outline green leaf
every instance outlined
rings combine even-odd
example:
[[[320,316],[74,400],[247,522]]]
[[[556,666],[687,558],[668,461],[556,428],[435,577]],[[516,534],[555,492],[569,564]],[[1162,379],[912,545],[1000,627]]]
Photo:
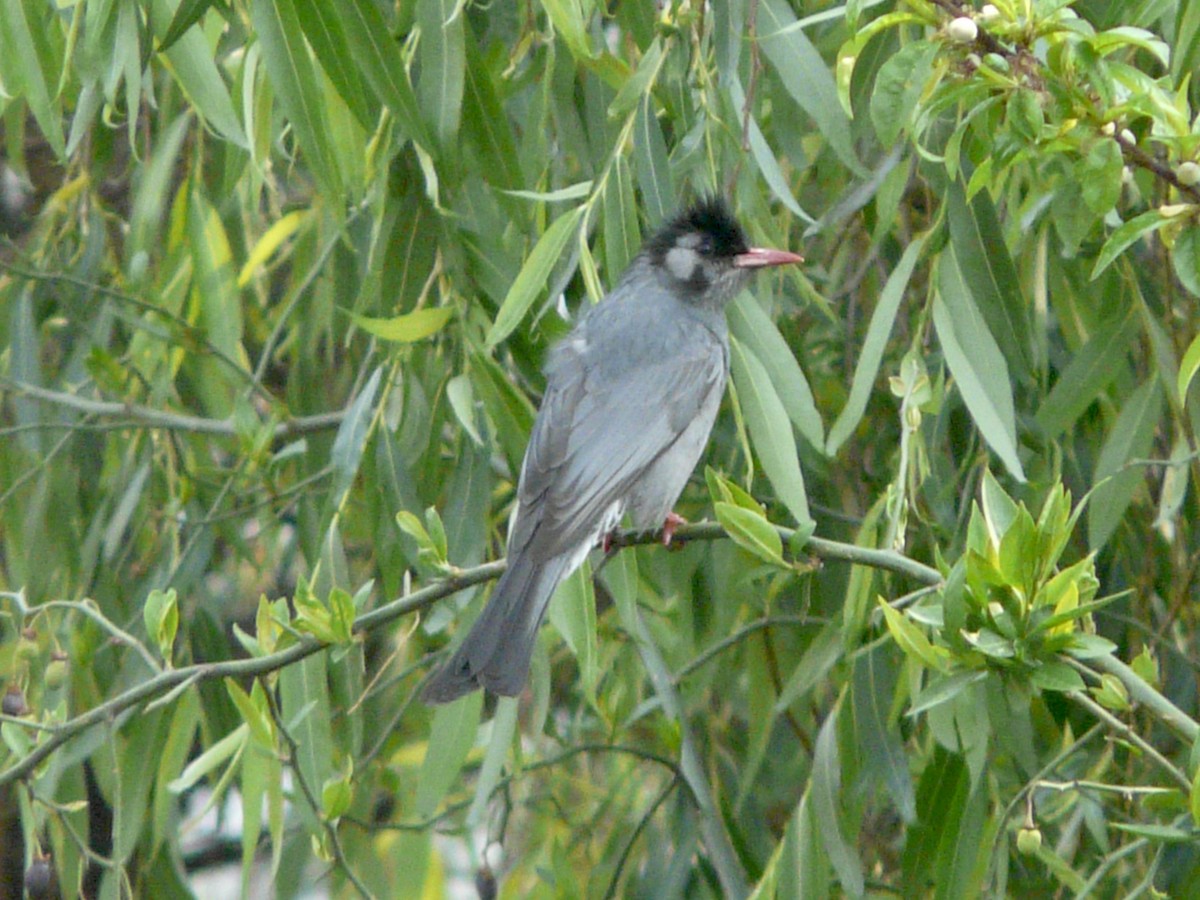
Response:
[[[1048,661],[1032,671],[1030,680],[1033,685],[1042,690],[1057,692],[1083,691],[1086,686],[1082,678],[1078,672],[1067,664],[1056,661]]]
[[[909,244],[896,267],[889,276],[872,314],[864,342],[856,363],[849,396],[846,403],[830,430],[825,449],[826,455],[834,456],[860,423],[875,383],[887,344],[910,278],[926,241],[923,236]]]
[[[901,612],[891,607],[881,596],[877,601],[879,607],[883,612],[888,630],[901,650],[924,666],[939,672],[946,672],[948,668],[948,660],[946,650],[933,645],[917,625],[912,622]]]
[[[398,124],[405,134],[427,149],[433,149],[399,47],[391,35],[391,31],[378,5],[372,0],[330,0],[334,5],[349,44],[352,56],[357,62],[363,76],[394,115]]]
[[[982,668],[972,670],[961,670],[932,679],[913,700],[907,713],[908,717],[915,717],[956,697],[972,685],[985,680],[988,676],[988,672]]]
[[[293,761],[312,791],[318,792],[332,773],[334,752],[331,731],[333,717],[329,699],[327,672],[327,653],[321,652],[310,656],[281,670],[279,674],[279,683],[283,722],[297,746],[297,757]],[[306,801],[293,799],[307,820],[313,823],[321,811],[311,809]]]
[[[658,225],[674,212],[677,203],[667,150],[661,127],[655,115],[651,94],[647,94],[641,101],[634,127],[633,156],[638,183],[649,224],[653,227]]]
[[[388,318],[375,318],[347,312],[356,324],[364,330],[381,339],[398,343],[411,343],[422,340],[435,334],[443,328],[455,314],[454,307],[444,306],[440,307],[419,309],[410,313]]]
[[[931,75],[933,62],[939,50],[939,44],[932,41],[917,40],[902,47],[887,59],[879,69],[870,101],[870,115],[881,145],[885,148],[895,146],[902,130],[906,127]]]
[[[1022,294],[1015,266],[1008,250],[995,208],[986,192],[977,193],[968,204],[960,182],[950,184],[947,200],[949,230],[957,267],[961,272],[962,283],[974,301],[996,343],[1002,351],[1011,371],[1020,382],[1028,381],[1033,367],[1033,349],[1028,317],[1028,306]]]
[[[32,5],[18,0],[10,0],[0,5],[0,45],[5,49],[0,55],[0,80],[4,85],[0,92],[7,98],[11,96],[24,96],[41,131],[60,160],[65,157],[65,143],[62,125],[62,108],[53,95],[57,92],[52,84],[58,73],[44,72],[37,48],[41,42],[34,32],[45,27],[41,21],[31,24],[27,16]],[[42,14],[51,15],[54,11],[47,7]]]
[[[189,29],[165,52],[170,64],[170,70],[179,86],[207,125],[221,137],[240,148],[247,149],[249,145],[208,41],[200,29]],[[172,0],[152,0],[151,22],[161,27],[160,40],[171,26],[175,11],[172,7]]]
[[[1139,331],[1136,307],[1129,305],[1122,314],[1114,316],[1102,324],[1069,363],[1037,411],[1036,419],[1048,440],[1053,440],[1073,425],[1078,418],[1121,372],[1124,353]]]
[[[581,205],[559,216],[546,230],[538,241],[509,290],[486,339],[486,349],[492,350],[515,330],[535,300],[545,287],[555,266],[569,241],[577,235],[577,230],[586,207]]]
[[[743,293],[727,308],[727,316],[731,332],[759,361],[773,384],[791,422],[810,445],[819,451],[824,452],[824,426],[810,387],[802,369],[776,325],[749,294]]]
[[[421,65],[421,75],[418,90],[421,106],[426,112],[439,145],[444,149],[448,148],[458,133],[462,111],[466,67],[464,26],[465,8],[458,0],[420,0],[417,4],[417,21],[421,29],[418,57]]]
[[[590,565],[585,561],[577,570],[560,583],[550,603],[549,616],[551,622],[564,639],[574,655],[579,669],[581,685],[586,695],[592,696],[599,676],[596,633],[596,605]]]
[[[865,888],[862,862],[855,847],[844,837],[840,811],[843,807],[841,796],[841,767],[837,734],[837,722],[840,712],[840,703],[827,714],[819,732],[814,751],[811,781],[812,810],[821,840],[837,878],[850,897],[863,897]]]
[[[280,107],[287,118],[304,153],[309,167],[327,197],[340,201],[344,193],[343,180],[329,136],[330,128],[324,105],[324,94],[302,33],[294,4],[289,0],[252,0],[251,17],[258,36],[264,62]]]
[[[802,30],[796,26],[796,17],[782,0],[761,0],[757,21],[760,45],[771,64],[776,75],[791,98],[813,121],[839,159],[855,173],[861,173],[863,168],[855,153],[849,120],[838,98],[837,86],[822,56]]]
[[[339,498],[351,485],[356,477],[370,431],[370,426],[374,413],[374,402],[383,371],[381,366],[372,371],[371,376],[347,409],[336,435],[330,453],[330,461],[334,469],[333,496]]]
[[[1080,188],[1087,207],[1094,213],[1101,216],[1112,210],[1120,196],[1124,166],[1123,154],[1116,140],[1109,137],[1101,137],[1075,166],[1075,180]]]
[[[445,795],[455,783],[468,754],[474,744],[483,698],[483,691],[475,691],[451,703],[438,707],[434,714],[427,750],[416,782],[417,788],[414,811],[418,817],[425,818],[434,814]]]
[[[939,290],[933,305],[933,318],[939,341],[967,408],[985,440],[1015,478],[1023,482],[1025,477],[1017,450],[1015,419],[1009,373],[1004,357],[976,308],[959,269],[953,249],[948,246],[939,262]]]
[[[871,760],[873,769],[882,770],[883,781],[903,821],[911,824],[916,818],[915,796],[903,744],[897,729],[891,719],[892,694],[896,691],[897,667],[893,661],[894,656],[881,646],[858,656],[855,663],[852,708],[860,758]]]
[[[808,646],[796,667],[781,690],[773,711],[780,714],[797,701],[807,696],[816,686],[824,681],[838,661],[842,658],[844,642],[839,622],[831,622],[824,626]]]
[[[1184,227],[1175,239],[1171,257],[1173,268],[1180,282],[1193,297],[1200,297],[1200,225],[1190,224]]]
[[[1088,502],[1088,544],[1093,551],[1104,546],[1124,515],[1138,486],[1144,480],[1145,470],[1139,467],[1124,468],[1131,459],[1147,456],[1151,449],[1162,406],[1162,393],[1159,389],[1157,377],[1152,377],[1129,395],[1101,449],[1093,475],[1093,489]]]
[[[180,776],[169,783],[168,790],[177,795],[186,791],[211,772],[242,751],[249,737],[250,730],[248,725],[243,724],[231,732],[189,763]]]
[[[607,114],[610,120],[620,119],[633,109],[642,99],[648,95],[657,79],[666,57],[661,38],[656,36],[641,58],[636,69],[623,83],[608,108]]]
[[[221,7],[216,0],[183,0],[178,6],[166,32],[159,41],[158,52],[165,52],[187,31],[200,20],[209,9],[215,7],[220,11]]]
[[[1154,209],[1137,216],[1117,227],[1108,238],[1098,254],[1090,277],[1094,280],[1107,269],[1117,257],[1142,237],[1164,226],[1170,219],[1162,215],[1158,210]]]
[[[369,94],[358,64],[351,50],[342,21],[334,4],[324,0],[293,0],[296,16],[302,30],[330,82],[359,124],[368,132],[377,125],[378,105],[373,94]]]
[[[1184,354],[1180,365],[1177,380],[1178,397],[1181,404],[1186,404],[1190,386],[1196,374],[1200,369],[1200,332],[1192,340]]]
[[[740,546],[760,559],[779,566],[785,565],[782,555],[782,541],[774,526],[760,513],[730,503],[718,502],[713,507],[718,520],[729,536]]]
[[[173,655],[173,649],[179,622],[179,615],[176,591],[172,588],[165,592],[158,589],[152,590],[147,597],[143,611],[144,620],[148,636],[155,642],[163,658],[169,665]]]
[[[731,367],[734,384],[756,454],[777,496],[799,524],[811,520],[793,433],[789,426],[787,413],[762,363],[735,339],[730,342]]]

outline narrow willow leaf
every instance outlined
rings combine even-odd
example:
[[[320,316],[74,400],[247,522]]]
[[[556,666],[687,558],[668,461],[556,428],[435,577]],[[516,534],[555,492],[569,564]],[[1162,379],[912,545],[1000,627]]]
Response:
[[[295,210],[286,214],[268,228],[251,250],[237,278],[238,288],[244,287],[256,273],[285,241],[293,235],[311,214],[306,210]]]
[[[851,710],[853,714],[860,758],[871,760],[873,768],[880,770],[883,781],[902,819],[907,823],[914,822],[916,815],[916,804],[912,780],[900,735],[891,718],[891,708],[898,681],[898,669],[891,654],[882,646],[858,656],[855,662]]]
[[[414,811],[417,816],[425,818],[434,814],[445,795],[454,784],[475,740],[483,698],[483,691],[475,691],[451,703],[438,707],[434,715],[426,752],[416,784],[417,788]]]
[[[839,704],[828,713],[818,735],[813,757],[811,781],[812,812],[821,840],[837,878],[848,895],[852,897],[863,897],[865,888],[862,862],[855,847],[844,837],[840,811],[843,807],[841,796],[842,787],[840,753],[837,737],[837,721],[841,708]]]
[[[30,5],[19,0],[10,0],[0,5],[0,44],[4,49],[0,56],[0,80],[6,84],[1,92],[6,97],[24,95],[29,107],[42,132],[60,160],[64,157],[65,149],[61,106],[52,98],[56,92],[51,83],[55,76],[43,71],[37,50],[45,42],[34,35],[45,26],[40,22],[30,22],[28,15]],[[46,8],[44,15],[52,14],[52,9]],[[47,53],[41,57],[49,60],[51,54]]]
[[[240,148],[247,149],[249,145],[206,36],[198,29],[188,29],[165,53],[171,65],[169,69],[183,92],[188,98],[208,127],[226,140]],[[153,0],[151,21],[161,26],[164,35],[173,18],[173,11],[167,0]]]
[[[466,818],[468,825],[474,828],[483,822],[491,799],[503,772],[503,765],[512,744],[518,721],[519,698],[501,696],[497,701],[487,749],[475,789],[475,796]]]
[[[754,116],[750,114],[746,122],[748,129],[747,136],[752,156],[764,179],[774,195],[795,215],[809,224],[814,224],[814,218],[803,209],[793,195],[787,179],[780,165],[779,158],[769,145]],[[726,80],[730,98],[736,109],[742,110],[747,102],[740,81],[734,76]]]
[[[514,190],[503,190],[504,194],[541,203],[583,199],[591,193],[593,182],[588,180],[550,191]]]
[[[1200,297],[1200,225],[1188,224],[1176,237],[1171,256],[1173,268],[1181,283],[1194,297]]]
[[[980,669],[978,670],[962,670],[933,679],[913,700],[906,715],[914,717],[956,697],[971,685],[982,681],[988,677],[988,670]]]
[[[486,348],[491,351],[517,327],[534,301],[545,288],[554,266],[561,256],[569,241],[573,238],[586,207],[581,205],[563,214],[548,227],[539,240],[509,290],[486,339]]]
[[[369,425],[374,412],[374,401],[381,378],[382,368],[376,368],[358,395],[350,405],[339,427],[329,456],[335,473],[333,496],[340,499],[342,493],[350,487],[356,477],[369,432]]]
[[[417,7],[417,20],[422,32],[417,55],[421,63],[421,76],[418,88],[419,97],[430,121],[439,146],[446,149],[458,133],[462,110],[465,76],[464,12],[460,0],[419,0]]]
[[[1102,446],[1093,475],[1093,489],[1088,502],[1088,541],[1090,549],[1097,550],[1105,544],[1123,517],[1139,484],[1143,481],[1145,473],[1141,467],[1124,468],[1131,459],[1147,456],[1152,445],[1162,406],[1162,394],[1156,377],[1152,377],[1127,397],[1118,417]]]
[[[761,46],[788,95],[809,115],[840,160],[855,173],[861,173],[863,168],[854,150],[849,120],[838,98],[837,86],[822,56],[800,29],[791,27],[797,20],[783,0],[763,0],[759,6],[757,21]]]
[[[1122,370],[1122,362],[1126,349],[1137,335],[1139,322],[1135,307],[1131,305],[1121,314],[1104,323],[1075,355],[1037,411],[1036,419],[1048,439],[1054,439],[1073,425],[1076,420]]]
[[[778,565],[783,565],[782,542],[779,534],[761,512],[756,512],[731,503],[719,502],[714,505],[716,517],[729,536],[741,547],[763,561]]]
[[[254,0],[251,7],[252,20],[258,36],[264,63],[280,106],[288,120],[307,159],[307,164],[327,197],[340,203],[344,192],[342,180],[329,139],[329,127],[324,111],[324,97],[302,34],[294,6],[289,1]]]
[[[284,724],[297,746],[297,757],[293,762],[314,791],[318,791],[332,773],[334,752],[331,730],[332,712],[330,705],[327,675],[327,653],[322,652],[308,657],[283,669],[278,675]],[[305,802],[294,800],[307,816],[318,816],[320,811],[313,809]]]
[[[424,148],[433,149],[399,48],[378,5],[371,0],[331,0],[342,23],[353,57],[357,61],[363,76],[394,115],[402,131]]]
[[[1200,333],[1193,339],[1184,354],[1180,364],[1177,382],[1178,397],[1181,404],[1186,404],[1188,393],[1191,383],[1200,367]]]
[[[887,59],[880,68],[870,102],[870,115],[881,145],[886,148],[895,145],[901,133],[908,125],[918,101],[921,97],[931,74],[933,62],[940,49],[940,42],[918,40],[904,46]]]
[[[880,295],[871,319],[856,365],[849,396],[843,409],[830,429],[825,449],[827,455],[833,457],[857,427],[861,420],[877,377],[888,339],[893,328],[902,299],[914,268],[924,246],[925,238],[921,237],[911,243],[890,275]]]
[[[1170,220],[1155,209],[1137,216],[1114,229],[1098,254],[1090,276],[1093,280],[1105,271],[1117,257],[1142,237],[1162,227]]]
[[[333,5],[326,0],[293,0],[297,17],[304,34],[332,85],[361,126],[368,131],[374,128],[378,114],[378,102],[365,83],[348,41],[341,19]]]
[[[986,191],[978,193],[968,202],[959,183],[952,183],[948,193],[948,218],[951,240],[962,279],[1015,377],[1023,383],[1031,377],[1034,354],[1027,305],[1022,294],[1015,266],[1009,253],[995,208]]]
[[[591,567],[585,560],[584,564],[560,584],[551,601],[549,612],[550,621],[561,635],[575,657],[579,669],[581,686],[587,695],[592,696],[599,676],[596,636],[596,609]]]
[[[807,696],[818,684],[822,683],[843,655],[844,643],[840,622],[835,621],[825,625],[808,646],[796,667],[781,690],[774,708],[776,713],[782,713],[795,702]]]
[[[173,794],[179,795],[196,784],[199,780],[219,767],[241,750],[249,738],[250,730],[248,725],[243,724],[218,741],[187,765],[179,777],[169,783],[168,788]]]
[[[806,523],[811,519],[794,437],[788,422],[787,413],[767,372],[755,355],[733,338],[730,343],[731,369],[735,386],[755,452],[777,496],[798,523]]]
[[[189,29],[200,20],[209,9],[217,5],[216,0],[182,0],[176,9],[165,34],[160,38],[157,50],[164,53]]]
[[[468,22],[464,20],[464,33],[466,62],[463,115],[463,131],[478,157],[480,173],[486,181],[499,187],[514,190],[524,187],[524,180],[508,115],[497,94],[496,80],[486,67],[487,56],[476,40]]]
[[[934,325],[948,365],[967,408],[985,440],[1015,478],[1023,482],[1025,477],[1017,450],[1014,408],[1008,371],[1004,357],[976,308],[957,266],[953,249],[948,246],[939,261],[939,290],[933,305]]]
[[[677,202],[668,159],[667,150],[661,127],[656,119],[652,98],[648,93],[640,104],[634,128],[633,153],[638,182],[649,223],[652,227],[658,225],[674,212]]]
[[[416,310],[410,313],[388,318],[379,318],[362,316],[352,312],[348,314],[359,327],[378,338],[398,343],[413,343],[432,336],[442,329],[453,317],[455,311],[453,307],[445,306]]]
[[[614,120],[622,118],[629,112],[645,97],[649,95],[666,58],[661,38],[656,36],[640,60],[636,69],[618,90],[617,94],[609,105],[607,113],[609,118]]]
[[[808,382],[798,362],[774,323],[749,294],[742,293],[727,309],[730,332],[758,358],[774,385],[792,423],[804,438],[818,451],[824,453],[825,447],[824,426]]]

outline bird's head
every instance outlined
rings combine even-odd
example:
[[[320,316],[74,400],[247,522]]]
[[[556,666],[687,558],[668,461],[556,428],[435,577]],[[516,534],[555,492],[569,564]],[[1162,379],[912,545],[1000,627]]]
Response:
[[[707,306],[720,306],[727,302],[743,287],[757,268],[802,262],[802,256],[785,251],[750,247],[742,229],[723,200],[715,196],[700,199],[667,223],[648,240],[646,250],[650,264],[662,273],[670,287],[689,302]]]

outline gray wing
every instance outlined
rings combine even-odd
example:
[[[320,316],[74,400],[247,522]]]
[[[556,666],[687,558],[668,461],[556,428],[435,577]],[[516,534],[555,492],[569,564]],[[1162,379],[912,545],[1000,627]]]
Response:
[[[690,347],[686,355],[674,352],[618,368],[590,358],[585,342],[568,340],[560,353],[526,452],[519,492],[520,509],[510,543],[544,560],[595,538],[605,516],[615,503],[624,504],[637,480],[682,437],[688,426],[724,389],[726,369],[725,349],[718,337],[704,328],[702,335],[673,345]]]

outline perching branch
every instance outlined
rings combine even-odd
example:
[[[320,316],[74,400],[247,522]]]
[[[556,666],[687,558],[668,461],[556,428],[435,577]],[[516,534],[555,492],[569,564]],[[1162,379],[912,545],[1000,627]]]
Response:
[[[0,772],[0,786],[27,776],[43,761],[75,737],[129,709],[146,704],[185,685],[226,678],[252,678],[279,670],[330,646],[310,636],[304,636],[294,644],[276,652],[258,657],[197,664],[164,671],[57,726],[48,732],[40,730],[41,742],[26,756]],[[423,609],[466,588],[498,578],[507,565],[501,560],[453,573],[444,579],[361,615],[355,620],[354,631],[361,634],[383,626],[401,617]],[[894,552],[873,550],[813,537],[805,547],[815,557],[863,564],[904,575],[925,584],[936,583],[940,578],[936,570]],[[673,542],[707,541],[725,539],[725,532],[718,523],[698,523],[680,527],[674,533]],[[624,547],[661,542],[661,532],[640,532],[624,531],[614,536],[613,547]],[[792,529],[780,526],[778,530],[785,542],[792,536]]]
[[[68,393],[51,390],[26,383],[5,381],[4,387],[24,396],[73,410],[87,415],[120,418],[128,421],[131,427],[146,427],[228,437],[237,437],[238,431],[233,419],[215,419],[165,411],[137,404],[95,400]],[[311,432],[338,428],[344,416],[344,411],[338,411],[288,419],[274,425],[274,438],[280,439]]]

